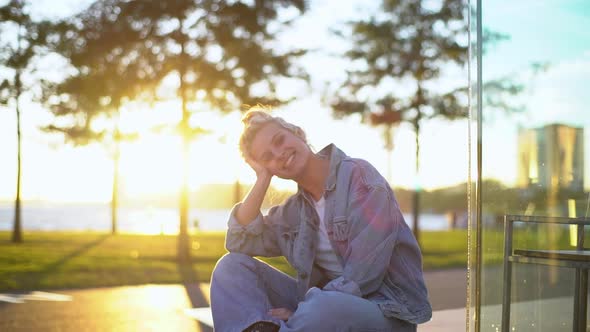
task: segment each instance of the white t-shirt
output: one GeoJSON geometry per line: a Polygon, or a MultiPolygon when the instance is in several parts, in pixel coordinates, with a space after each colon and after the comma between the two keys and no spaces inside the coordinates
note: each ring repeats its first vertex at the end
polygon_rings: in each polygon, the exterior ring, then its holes
{"type": "Polygon", "coordinates": [[[324,223],[325,203],[323,196],[320,200],[314,203],[315,208],[319,217],[319,221],[318,242],[315,259],[315,263],[321,268],[324,269],[329,278],[334,279],[342,275],[343,270],[338,258],[331,245],[324,223]]]}

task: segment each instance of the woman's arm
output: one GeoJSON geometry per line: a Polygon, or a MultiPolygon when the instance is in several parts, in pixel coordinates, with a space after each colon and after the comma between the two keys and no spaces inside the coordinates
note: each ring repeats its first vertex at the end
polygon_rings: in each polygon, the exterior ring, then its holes
{"type": "Polygon", "coordinates": [[[242,203],[237,210],[235,216],[237,220],[241,225],[246,226],[250,224],[260,213],[261,206],[263,202],[266,193],[269,187],[271,180],[271,176],[267,175],[263,175],[261,176],[257,176],[257,179],[254,185],[248,193],[242,203]]]}
{"type": "Polygon", "coordinates": [[[242,202],[237,204],[233,209],[230,215],[226,240],[226,248],[231,252],[240,252],[248,255],[257,256],[278,256],[282,254],[276,238],[273,219],[280,218],[282,207],[278,206],[271,208],[267,216],[263,216],[260,211],[263,200],[268,189],[273,175],[268,170],[252,160],[246,158],[246,161],[256,173],[257,179],[254,185],[242,202]]]}
{"type": "Polygon", "coordinates": [[[255,183],[237,210],[235,216],[238,222],[242,225],[247,226],[260,214],[260,210],[266,193],[268,189],[273,175],[264,167],[248,157],[246,161],[253,170],[255,171],[257,178],[255,183]]]}

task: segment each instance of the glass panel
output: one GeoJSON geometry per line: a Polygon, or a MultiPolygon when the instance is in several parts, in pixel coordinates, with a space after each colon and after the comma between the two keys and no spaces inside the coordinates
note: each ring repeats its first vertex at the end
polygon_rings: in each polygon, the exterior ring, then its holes
{"type": "MultiPolygon", "coordinates": [[[[477,226],[481,227],[480,257],[479,324],[474,330],[497,331],[501,330],[504,280],[510,280],[510,331],[572,331],[574,322],[575,268],[569,267],[513,262],[509,278],[504,275],[504,215],[570,217],[590,217],[590,161],[590,35],[590,7],[586,0],[547,1],[529,0],[516,1],[496,0],[479,2],[482,16],[483,50],[481,65],[481,114],[474,114],[472,121],[481,118],[481,179],[479,183],[481,195],[475,203],[481,208],[481,215],[472,219],[471,237],[477,236],[477,226]]],[[[514,222],[512,249],[572,250],[576,248],[577,230],[576,226],[523,222],[514,222]]],[[[477,246],[471,246],[470,256],[476,255],[477,246]]],[[[471,288],[473,299],[479,291],[471,288]]],[[[472,135],[471,144],[477,144],[476,138],[472,135]]],[[[477,110],[477,103],[472,103],[472,110],[477,110]]],[[[471,162],[476,162],[476,155],[471,155],[471,162]]],[[[586,247],[590,237],[585,233],[586,247]]],[[[471,70],[476,70],[473,60],[471,70]]],[[[474,12],[471,19],[478,18],[474,12]]]]}
{"type": "Polygon", "coordinates": [[[469,155],[468,180],[468,255],[467,288],[468,294],[466,306],[467,325],[468,331],[476,331],[476,324],[480,309],[479,296],[480,281],[478,244],[478,226],[475,221],[477,220],[477,199],[478,195],[477,191],[478,165],[477,158],[478,152],[478,121],[479,117],[478,112],[478,98],[481,94],[478,88],[478,72],[480,68],[478,63],[478,25],[482,22],[478,17],[480,5],[478,0],[471,0],[468,5],[469,15],[468,30],[469,28],[469,62],[468,66],[469,86],[469,105],[470,105],[468,126],[468,153],[469,155]]]}

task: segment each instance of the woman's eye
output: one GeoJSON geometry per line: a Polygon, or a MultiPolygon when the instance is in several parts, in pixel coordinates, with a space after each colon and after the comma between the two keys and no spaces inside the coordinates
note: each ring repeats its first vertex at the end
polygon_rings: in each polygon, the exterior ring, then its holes
{"type": "Polygon", "coordinates": [[[284,135],[281,135],[277,138],[276,143],[277,145],[281,145],[283,143],[284,139],[284,135]]]}

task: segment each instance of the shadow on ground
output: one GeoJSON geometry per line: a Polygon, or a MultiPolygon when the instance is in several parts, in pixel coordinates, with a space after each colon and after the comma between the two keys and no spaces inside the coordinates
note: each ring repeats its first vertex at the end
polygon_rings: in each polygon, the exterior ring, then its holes
{"type": "MultiPolygon", "coordinates": [[[[99,237],[95,240],[80,247],[76,250],[61,258],[60,259],[45,266],[41,269],[36,271],[27,271],[26,273],[22,273],[16,276],[17,279],[26,280],[28,285],[37,285],[41,284],[42,280],[53,274],[63,265],[76,257],[80,256],[94,247],[99,245],[111,236],[111,234],[106,234],[99,237]]],[[[34,290],[35,289],[24,289],[13,293],[24,294],[34,290]]],[[[0,307],[7,305],[7,302],[0,302],[0,307]]]]}
{"type": "MultiPolygon", "coordinates": [[[[177,267],[182,280],[182,284],[184,287],[191,304],[193,308],[201,307],[205,307],[209,306],[208,297],[203,292],[200,285],[199,281],[199,277],[197,273],[193,268],[191,262],[178,262],[177,267]]],[[[210,327],[200,322],[195,321],[200,331],[205,332],[214,332],[213,328],[210,327]]]]}

